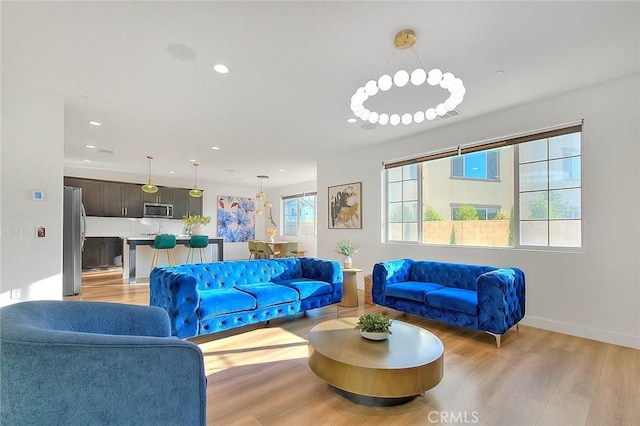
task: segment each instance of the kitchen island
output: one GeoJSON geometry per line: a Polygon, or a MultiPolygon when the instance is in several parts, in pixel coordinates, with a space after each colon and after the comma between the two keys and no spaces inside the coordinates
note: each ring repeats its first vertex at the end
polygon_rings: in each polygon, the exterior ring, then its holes
{"type": "MultiPolygon", "coordinates": [[[[150,246],[155,241],[155,236],[151,235],[144,235],[142,236],[127,236],[119,237],[124,241],[125,249],[128,244],[128,259],[125,259],[125,269],[128,262],[128,276],[129,284],[136,284],[136,251],[138,246],[150,246]]],[[[214,260],[213,252],[215,247],[216,260],[221,261],[223,260],[223,238],[214,238],[210,237],[207,241],[212,248],[212,253],[210,259],[214,260]]],[[[176,235],[176,246],[185,244],[190,241],[190,236],[186,235],[176,235]]]]}

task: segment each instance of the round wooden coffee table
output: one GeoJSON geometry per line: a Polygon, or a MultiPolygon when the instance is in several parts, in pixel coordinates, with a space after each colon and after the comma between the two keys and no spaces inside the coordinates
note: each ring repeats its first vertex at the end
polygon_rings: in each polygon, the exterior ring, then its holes
{"type": "Polygon", "coordinates": [[[337,393],[355,402],[368,405],[383,406],[397,405],[410,401],[420,394],[436,386],[443,378],[443,360],[444,348],[442,342],[433,334],[419,327],[393,319],[391,329],[393,333],[384,341],[372,341],[361,337],[359,330],[354,328],[359,318],[338,318],[320,324],[311,329],[308,336],[308,364],[313,372],[328,383],[337,393]]]}

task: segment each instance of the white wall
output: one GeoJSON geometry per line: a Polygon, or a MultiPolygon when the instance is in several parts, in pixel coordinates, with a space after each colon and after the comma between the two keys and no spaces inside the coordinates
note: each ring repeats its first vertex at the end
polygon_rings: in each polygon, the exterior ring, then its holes
{"type": "Polygon", "coordinates": [[[28,89],[3,81],[2,90],[1,199],[2,210],[0,218],[2,235],[1,239],[0,306],[26,299],[62,299],[62,174],[64,127],[64,109],[62,97],[51,95],[28,89]],[[32,201],[33,190],[45,191],[45,201],[32,201]],[[46,226],[46,238],[36,238],[36,226],[46,226]],[[10,299],[11,289],[20,289],[21,299],[10,299]]]}
{"type": "Polygon", "coordinates": [[[457,123],[452,120],[450,125],[362,150],[357,153],[358,167],[353,167],[352,156],[346,155],[318,161],[318,223],[327,223],[327,187],[347,182],[363,181],[363,230],[330,230],[325,226],[318,226],[318,256],[331,258],[335,241],[349,237],[363,246],[354,259],[354,265],[370,273],[375,262],[399,257],[520,267],[526,274],[527,300],[524,324],[622,345],[640,348],[640,250],[637,245],[640,240],[640,196],[638,170],[640,135],[638,131],[640,74],[457,123]],[[583,119],[583,217],[585,233],[584,250],[578,253],[450,246],[431,246],[411,244],[386,244],[381,242],[382,230],[381,162],[538,129],[583,119]]]}
{"type": "MultiPolygon", "coordinates": [[[[278,235],[275,239],[291,241],[298,241],[298,250],[302,250],[306,251],[306,256],[316,257],[317,253],[317,236],[282,236],[283,222],[281,204],[282,197],[292,195],[316,191],[316,181],[310,182],[301,183],[275,188],[270,188],[267,195],[273,204],[273,217],[278,227],[278,235]]],[[[256,234],[256,238],[260,239],[262,238],[267,239],[266,234],[256,234]]]]}

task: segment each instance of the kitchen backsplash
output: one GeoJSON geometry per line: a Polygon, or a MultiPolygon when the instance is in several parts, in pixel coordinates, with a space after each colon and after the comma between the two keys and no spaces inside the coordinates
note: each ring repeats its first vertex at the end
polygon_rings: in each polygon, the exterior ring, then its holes
{"type": "MultiPolygon", "coordinates": [[[[149,234],[167,233],[179,235],[184,234],[184,224],[182,220],[178,219],[156,219],[152,218],[132,219],[121,218],[95,217],[87,217],[86,228],[86,237],[108,237],[137,236],[149,234]]],[[[212,226],[211,223],[208,227],[212,226]]]]}

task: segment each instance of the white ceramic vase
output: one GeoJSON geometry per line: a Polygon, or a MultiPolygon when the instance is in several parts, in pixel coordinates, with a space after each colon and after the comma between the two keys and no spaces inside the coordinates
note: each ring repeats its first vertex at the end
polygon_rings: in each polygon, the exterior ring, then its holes
{"type": "Polygon", "coordinates": [[[343,267],[346,269],[348,269],[352,267],[352,258],[349,256],[345,256],[344,260],[343,261],[343,267]]]}
{"type": "Polygon", "coordinates": [[[388,333],[382,332],[368,332],[364,331],[360,331],[361,336],[367,339],[372,340],[378,341],[385,340],[388,338],[388,333]]]}
{"type": "Polygon", "coordinates": [[[204,226],[200,224],[196,224],[191,227],[191,234],[194,235],[204,235],[204,226]]]}

